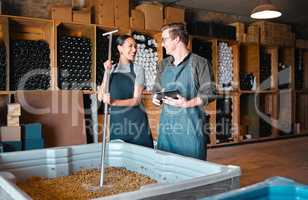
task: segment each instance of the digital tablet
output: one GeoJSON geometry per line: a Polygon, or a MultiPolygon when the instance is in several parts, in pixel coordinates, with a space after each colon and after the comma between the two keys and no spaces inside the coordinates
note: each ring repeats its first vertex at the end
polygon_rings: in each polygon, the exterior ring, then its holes
{"type": "Polygon", "coordinates": [[[157,95],[157,99],[161,101],[162,101],[162,99],[166,97],[166,96],[174,99],[178,99],[177,95],[179,95],[179,94],[178,90],[172,90],[168,91],[158,92],[155,94],[157,95]]]}

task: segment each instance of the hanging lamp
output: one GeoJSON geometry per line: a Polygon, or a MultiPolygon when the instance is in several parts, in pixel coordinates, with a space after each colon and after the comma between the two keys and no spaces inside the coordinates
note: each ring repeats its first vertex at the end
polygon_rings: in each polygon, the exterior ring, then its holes
{"type": "Polygon", "coordinates": [[[250,17],[254,19],[268,19],[277,18],[281,16],[282,14],[277,7],[270,2],[270,0],[258,0],[259,4],[255,7],[251,13],[250,17]]]}

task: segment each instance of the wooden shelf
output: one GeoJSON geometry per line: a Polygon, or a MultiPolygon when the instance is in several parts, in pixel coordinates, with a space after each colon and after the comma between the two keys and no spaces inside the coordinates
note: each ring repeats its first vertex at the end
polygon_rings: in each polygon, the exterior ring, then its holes
{"type": "Polygon", "coordinates": [[[260,94],[265,93],[263,94],[272,93],[276,93],[279,91],[277,90],[253,90],[255,91],[251,90],[240,90],[240,93],[243,94],[249,94],[262,93],[260,94]]]}
{"type": "Polygon", "coordinates": [[[305,94],[308,93],[308,89],[302,89],[300,90],[295,90],[296,93],[301,93],[305,94]]]}
{"type": "Polygon", "coordinates": [[[9,91],[0,91],[0,95],[9,95],[13,93],[9,91]]]}

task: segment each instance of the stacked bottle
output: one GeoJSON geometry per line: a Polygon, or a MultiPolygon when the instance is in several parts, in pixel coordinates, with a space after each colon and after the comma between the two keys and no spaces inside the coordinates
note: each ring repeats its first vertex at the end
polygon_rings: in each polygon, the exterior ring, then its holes
{"type": "Polygon", "coordinates": [[[217,99],[217,103],[216,108],[217,106],[216,125],[216,137],[219,142],[228,142],[232,136],[231,127],[232,129],[232,99],[227,97],[225,97],[217,99]]]}
{"type": "Polygon", "coordinates": [[[11,41],[10,56],[11,67],[10,76],[10,86],[11,90],[35,90],[40,89],[45,90],[50,87],[50,53],[49,44],[44,41],[18,40],[11,41]]]}
{"type": "Polygon", "coordinates": [[[266,53],[264,48],[261,48],[260,57],[260,79],[261,89],[270,89],[271,87],[271,83],[270,79],[271,73],[271,55],[267,53],[266,53]]]}
{"type": "Polygon", "coordinates": [[[303,67],[303,49],[296,49],[295,54],[295,85],[296,89],[302,89],[303,87],[303,76],[304,72],[303,67]]]}
{"type": "Polygon", "coordinates": [[[155,79],[157,74],[158,58],[157,49],[157,45],[156,41],[152,37],[138,33],[133,33],[133,36],[137,43],[137,52],[134,63],[143,67],[144,67],[145,71],[145,88],[147,91],[151,91],[155,83],[155,79]]]}
{"type": "Polygon", "coordinates": [[[211,46],[212,48],[212,43],[210,42],[203,41],[199,39],[194,38],[192,41],[192,52],[197,54],[207,59],[210,64],[212,61],[212,51],[211,46]]]}
{"type": "Polygon", "coordinates": [[[243,90],[250,90],[252,89],[255,77],[252,73],[246,74],[248,73],[240,73],[240,89],[243,90]]]}
{"type": "Polygon", "coordinates": [[[59,83],[58,84],[61,89],[92,90],[91,81],[91,67],[92,63],[91,58],[92,55],[91,50],[91,43],[90,39],[82,37],[61,36],[58,41],[58,52],[57,56],[58,66],[59,70],[58,71],[59,83]]]}
{"type": "Polygon", "coordinates": [[[5,90],[6,88],[6,49],[4,43],[0,42],[0,90],[5,90]]]}
{"type": "Polygon", "coordinates": [[[230,48],[227,43],[223,42],[220,42],[218,48],[219,48],[218,51],[218,84],[221,89],[226,90],[230,90],[232,89],[233,71],[233,58],[231,46],[230,48]]]}

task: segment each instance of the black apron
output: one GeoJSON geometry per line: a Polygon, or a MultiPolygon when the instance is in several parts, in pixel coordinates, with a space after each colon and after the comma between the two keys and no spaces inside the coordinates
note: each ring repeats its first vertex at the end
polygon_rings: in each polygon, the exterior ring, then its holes
{"type": "MultiPolygon", "coordinates": [[[[131,107],[125,106],[111,106],[110,123],[110,140],[119,139],[129,143],[140,145],[153,148],[153,142],[149,126],[148,119],[142,104],[131,107]]],[[[112,73],[110,79],[110,94],[112,99],[126,99],[133,98],[134,92],[134,88],[136,75],[133,68],[133,64],[130,64],[130,73],[112,73]]]]}

